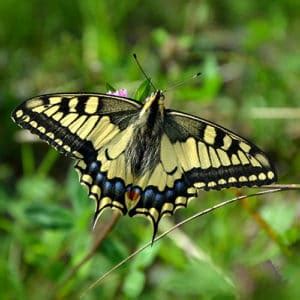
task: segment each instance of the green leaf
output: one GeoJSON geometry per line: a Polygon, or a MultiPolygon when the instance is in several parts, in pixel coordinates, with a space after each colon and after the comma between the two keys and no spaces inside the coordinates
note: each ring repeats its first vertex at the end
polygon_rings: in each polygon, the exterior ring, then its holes
{"type": "Polygon", "coordinates": [[[138,88],[135,93],[134,99],[138,100],[136,101],[141,101],[145,99],[145,98],[149,96],[151,88],[151,84],[150,84],[149,80],[145,79],[142,83],[138,88]]]}
{"type": "Polygon", "coordinates": [[[51,204],[44,204],[34,203],[29,206],[25,209],[25,213],[29,222],[35,226],[44,228],[49,229],[69,229],[72,225],[72,215],[68,210],[58,206],[51,204]]]}

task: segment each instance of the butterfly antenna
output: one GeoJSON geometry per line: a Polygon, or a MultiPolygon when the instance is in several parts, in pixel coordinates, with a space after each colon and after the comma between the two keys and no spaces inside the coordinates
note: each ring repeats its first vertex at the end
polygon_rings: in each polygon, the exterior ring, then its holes
{"type": "Polygon", "coordinates": [[[171,84],[171,86],[163,91],[164,94],[165,92],[178,87],[179,86],[180,86],[191,80],[193,80],[197,78],[201,75],[201,72],[199,72],[195,74],[194,75],[183,80],[181,80],[175,83],[171,84]]]}
{"type": "Polygon", "coordinates": [[[158,90],[156,88],[152,82],[150,77],[146,74],[141,65],[139,62],[139,61],[136,54],[134,52],[133,56],[138,66],[138,67],[142,73],[149,82],[151,86],[152,86],[154,90],[158,90]]]}

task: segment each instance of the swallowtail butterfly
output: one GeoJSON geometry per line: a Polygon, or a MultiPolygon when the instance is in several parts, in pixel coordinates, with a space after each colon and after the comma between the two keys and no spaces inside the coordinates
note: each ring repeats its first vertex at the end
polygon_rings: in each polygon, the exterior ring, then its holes
{"type": "Polygon", "coordinates": [[[37,96],[22,103],[12,113],[12,119],[22,127],[28,129],[58,150],[74,159],[81,183],[87,186],[90,197],[96,200],[95,222],[105,208],[110,207],[130,216],[141,215],[148,217],[152,221],[155,236],[160,219],[165,215],[172,215],[177,208],[186,206],[189,199],[196,197],[200,190],[217,190],[230,187],[257,186],[271,184],[277,180],[275,171],[267,156],[254,144],[223,127],[201,118],[178,111],[166,109],[164,105],[164,94],[159,90],[150,95],[142,104],[130,98],[106,94],[84,93],[60,93],[37,96]]]}

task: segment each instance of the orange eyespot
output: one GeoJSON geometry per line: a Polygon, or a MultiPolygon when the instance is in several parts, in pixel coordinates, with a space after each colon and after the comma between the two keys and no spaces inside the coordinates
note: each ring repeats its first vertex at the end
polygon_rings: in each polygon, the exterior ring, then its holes
{"type": "Polygon", "coordinates": [[[135,188],[131,189],[128,192],[127,190],[127,195],[128,199],[134,202],[138,201],[140,199],[141,195],[140,191],[137,189],[133,189],[135,188]]]}

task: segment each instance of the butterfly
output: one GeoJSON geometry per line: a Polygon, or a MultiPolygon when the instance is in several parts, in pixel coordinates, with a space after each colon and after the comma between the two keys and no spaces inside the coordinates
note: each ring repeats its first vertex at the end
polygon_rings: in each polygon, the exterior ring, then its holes
{"type": "Polygon", "coordinates": [[[272,164],[264,152],[252,143],[220,125],[186,113],[165,108],[163,91],[157,90],[145,99],[143,103],[123,96],[94,93],[60,93],[37,96],[22,103],[12,112],[12,119],[22,127],[28,129],[62,153],[76,160],[75,167],[79,174],[80,182],[88,188],[89,196],[96,201],[94,221],[95,223],[105,208],[110,207],[130,216],[141,215],[150,219],[153,226],[153,240],[157,231],[159,222],[164,215],[172,215],[177,208],[186,207],[189,200],[196,197],[201,190],[217,190],[233,187],[268,185],[276,181],[277,176],[272,164]]]}

